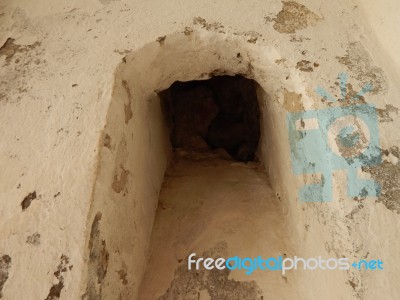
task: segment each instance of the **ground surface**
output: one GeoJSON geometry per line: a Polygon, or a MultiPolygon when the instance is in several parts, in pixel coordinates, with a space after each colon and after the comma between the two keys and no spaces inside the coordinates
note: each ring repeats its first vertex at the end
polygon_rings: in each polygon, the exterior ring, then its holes
{"type": "Polygon", "coordinates": [[[229,256],[250,257],[264,256],[262,258],[287,254],[291,249],[289,233],[285,231],[284,213],[268,184],[268,178],[256,163],[239,163],[216,158],[198,159],[184,158],[177,161],[168,171],[161,193],[151,245],[150,259],[140,291],[140,299],[274,299],[273,295],[279,295],[279,299],[300,299],[295,293],[294,282],[282,276],[279,271],[257,271],[250,275],[245,275],[243,271],[221,271],[187,270],[187,256],[194,251],[197,257],[225,257],[229,256]]]}

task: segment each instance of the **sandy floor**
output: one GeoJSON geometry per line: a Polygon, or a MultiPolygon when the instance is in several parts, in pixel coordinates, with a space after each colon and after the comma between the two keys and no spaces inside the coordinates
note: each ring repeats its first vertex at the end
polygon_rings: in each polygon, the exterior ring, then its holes
{"type": "Polygon", "coordinates": [[[199,159],[182,158],[177,160],[167,173],[161,194],[152,237],[149,263],[141,286],[139,299],[267,299],[301,299],[296,293],[294,278],[281,276],[280,271],[256,271],[250,275],[245,275],[243,270],[215,270],[207,271],[203,269],[199,270],[187,270],[187,256],[195,251],[197,257],[256,257],[260,255],[265,258],[294,253],[290,244],[290,233],[285,230],[285,222],[281,208],[268,184],[267,176],[256,163],[240,163],[214,158],[197,158],[199,159]]]}

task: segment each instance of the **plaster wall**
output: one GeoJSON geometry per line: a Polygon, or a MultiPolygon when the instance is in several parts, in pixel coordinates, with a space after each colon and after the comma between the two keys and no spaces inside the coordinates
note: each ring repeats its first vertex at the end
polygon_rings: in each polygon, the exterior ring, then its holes
{"type": "Polygon", "coordinates": [[[262,141],[260,150],[278,200],[284,202],[282,206],[299,252],[304,256],[329,255],[379,258],[387,262],[385,272],[333,274],[305,273],[303,287],[308,300],[317,295],[329,299],[333,289],[342,298],[372,299],[384,294],[389,299],[398,299],[398,226],[398,147],[400,143],[398,109],[398,62],[394,51],[397,43],[390,26],[395,10],[364,1],[360,11],[347,1],[323,2],[317,1],[281,2],[197,1],[173,2],[180,9],[172,9],[172,2],[158,1],[79,1],[57,2],[5,1],[0,15],[0,135],[2,139],[0,150],[0,257],[4,281],[1,290],[3,299],[78,299],[85,296],[95,298],[102,294],[103,298],[132,297],[137,291],[144,268],[146,252],[159,190],[168,160],[169,147],[156,93],[177,80],[205,79],[212,73],[242,74],[255,79],[265,92],[259,91],[264,116],[263,129],[272,139],[262,141]],[[297,200],[297,189],[305,179],[296,177],[291,172],[285,114],[296,109],[311,110],[326,107],[314,90],[320,84],[334,94],[341,94],[335,83],[338,72],[349,72],[349,82],[356,91],[371,80],[376,89],[365,100],[378,108],[380,140],[384,163],[374,170],[367,170],[364,175],[383,179],[383,193],[378,199],[367,199],[360,203],[346,197],[346,173],[335,172],[334,201],[330,203],[302,203],[297,200]],[[387,23],[379,23],[375,14],[388,16],[387,23]]]}
{"type": "Polygon", "coordinates": [[[400,30],[400,25],[397,21],[397,13],[400,9],[400,2],[393,0],[388,0],[383,3],[368,0],[366,1],[355,1],[355,3],[360,9],[358,12],[358,17],[363,18],[366,22],[366,26],[363,26],[366,33],[374,39],[377,45],[385,55],[383,60],[390,61],[394,71],[397,72],[397,77],[399,72],[400,59],[398,55],[398,51],[400,44],[400,39],[398,33],[400,30]]]}

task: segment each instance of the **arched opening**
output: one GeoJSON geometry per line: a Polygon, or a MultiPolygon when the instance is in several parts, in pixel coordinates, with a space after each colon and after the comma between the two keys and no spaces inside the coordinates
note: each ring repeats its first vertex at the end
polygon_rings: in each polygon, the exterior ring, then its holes
{"type": "MultiPolygon", "coordinates": [[[[298,183],[291,172],[288,136],[284,120],[288,107],[301,107],[300,96],[286,91],[297,90],[302,81],[296,69],[289,74],[282,70],[275,61],[280,58],[274,48],[261,48],[238,37],[208,32],[177,33],[166,37],[126,56],[115,73],[114,87],[103,135],[98,171],[88,223],[88,267],[86,271],[86,282],[82,289],[89,299],[111,299],[119,297],[123,299],[215,299],[257,299],[276,292],[289,298],[298,298],[297,293],[307,294],[307,288],[295,289],[297,278],[292,275],[282,277],[279,272],[254,272],[251,277],[245,274],[225,271],[205,273],[199,277],[195,273],[188,273],[186,257],[192,252],[206,256],[226,256],[239,255],[244,257],[296,255],[295,248],[300,247],[302,238],[298,232],[305,222],[299,213],[301,209],[296,201],[298,183]],[[207,85],[206,80],[220,81],[217,76],[241,76],[253,81],[255,89],[243,93],[257,99],[258,109],[247,105],[246,109],[253,110],[252,116],[259,114],[255,121],[246,121],[249,128],[258,123],[260,129],[245,130],[231,146],[226,143],[218,144],[223,138],[212,139],[227,130],[209,131],[214,121],[214,129],[223,128],[220,123],[227,116],[211,105],[207,109],[207,130],[200,133],[207,146],[195,165],[192,157],[185,157],[177,164],[173,164],[173,148],[180,145],[179,136],[170,135],[178,124],[168,124],[165,112],[169,92],[162,92],[171,87],[177,91],[190,87],[207,99],[207,89],[199,92],[198,86],[207,85]],[[194,283],[186,293],[187,298],[181,295],[184,284],[193,279],[194,283]],[[169,197],[170,189],[164,187],[176,185],[179,197],[169,197]],[[250,131],[257,138],[248,140],[250,131]],[[187,174],[188,181],[184,182],[182,172],[187,174]],[[190,198],[184,195],[191,189],[190,198]],[[221,148],[229,155],[224,157],[221,148]]],[[[238,109],[241,120],[226,127],[243,126],[243,108],[238,105],[227,109],[238,109]]],[[[195,145],[203,144],[194,138],[195,145]]],[[[224,86],[222,81],[215,85],[224,86]]]]}

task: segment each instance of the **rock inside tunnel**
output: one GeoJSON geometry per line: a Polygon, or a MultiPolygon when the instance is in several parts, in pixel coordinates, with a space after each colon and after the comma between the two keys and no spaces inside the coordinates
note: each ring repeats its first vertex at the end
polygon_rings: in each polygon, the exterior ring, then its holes
{"type": "Polygon", "coordinates": [[[238,75],[236,76],[216,76],[208,80],[181,82],[176,82],[169,88],[160,93],[164,112],[169,125],[171,141],[173,148],[183,148],[188,150],[203,151],[218,149],[223,149],[225,153],[238,161],[246,162],[255,160],[260,133],[259,109],[256,92],[256,82],[238,75]]]}

